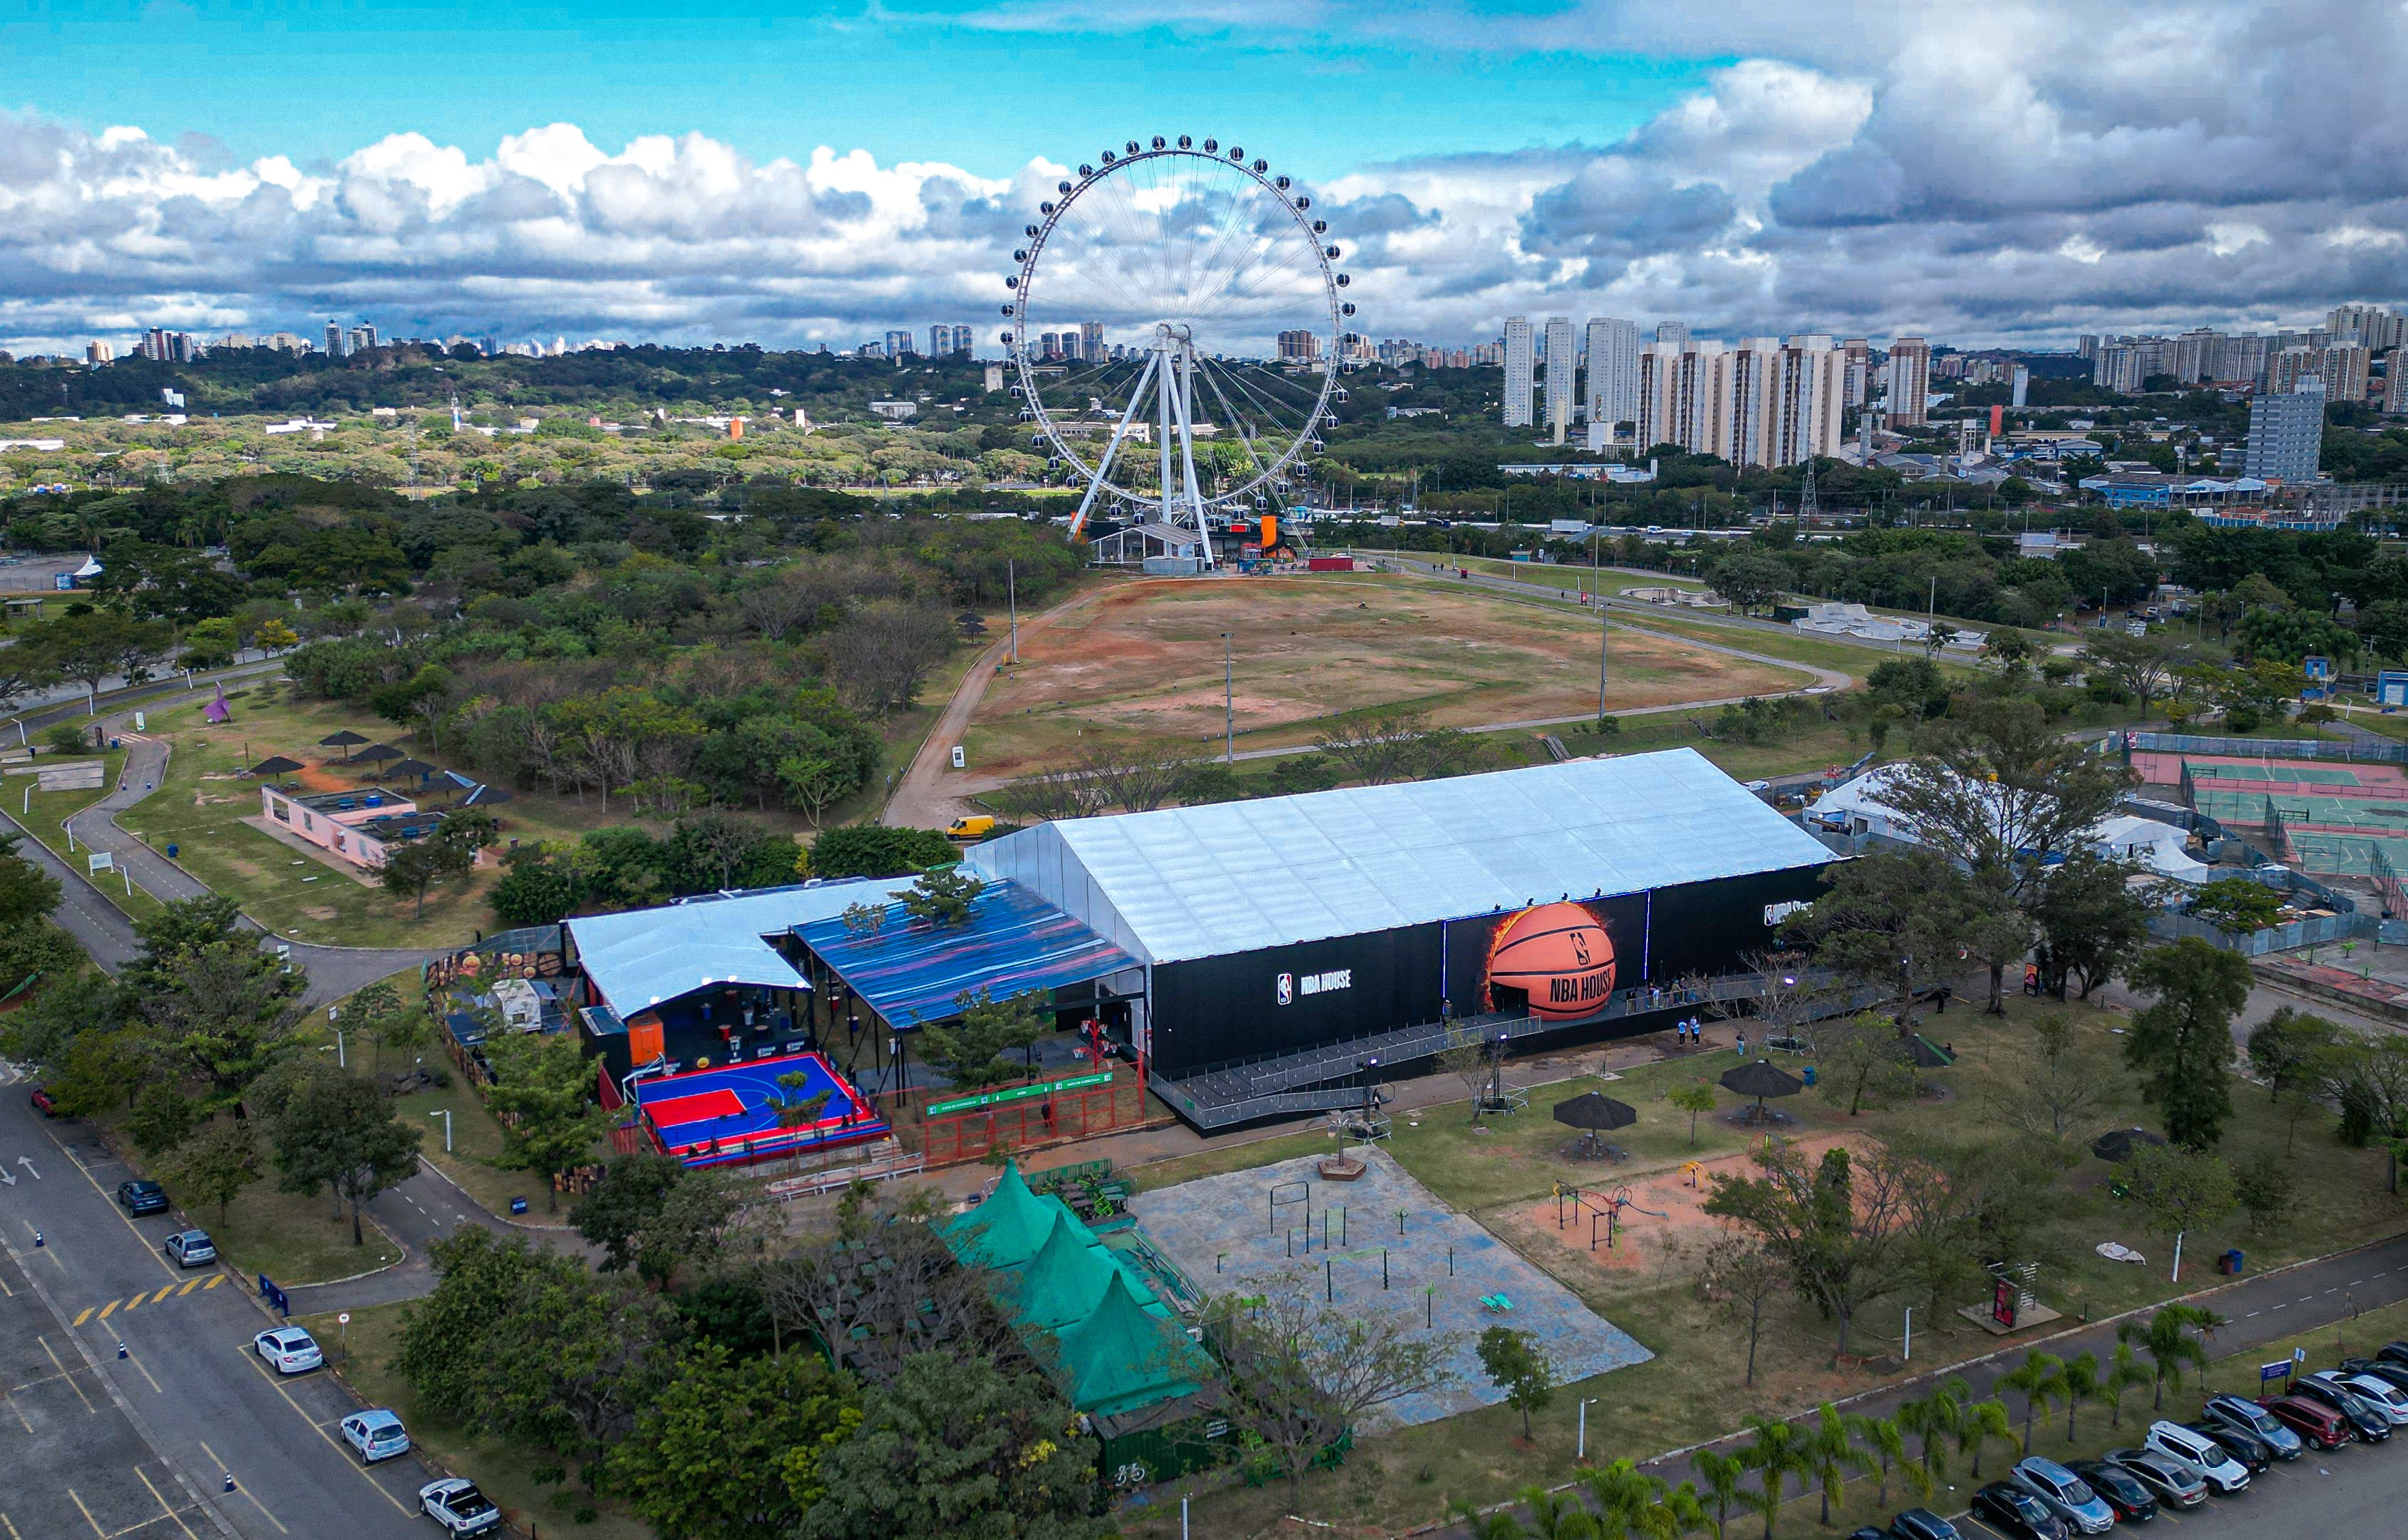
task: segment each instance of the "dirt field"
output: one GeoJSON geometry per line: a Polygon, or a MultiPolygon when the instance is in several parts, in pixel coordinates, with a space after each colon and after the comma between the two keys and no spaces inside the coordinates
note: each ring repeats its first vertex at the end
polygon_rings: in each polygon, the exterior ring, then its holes
{"type": "MultiPolygon", "coordinates": [[[[1000,670],[976,712],[967,742],[974,772],[1004,777],[1054,761],[1083,735],[1197,744],[1221,742],[1224,712],[1223,632],[1234,633],[1234,703],[1240,750],[1309,743],[1327,717],[1398,706],[1426,712],[1434,725],[1462,727],[1574,715],[1596,707],[1596,631],[1584,617],[1389,578],[1326,576],[1266,579],[1133,583],[1059,620],[1024,643],[1022,666],[1000,670]]],[[[1813,683],[1805,673],[1733,659],[1657,637],[1616,631],[1611,644],[1610,710],[1779,692],[1813,683]]]]}

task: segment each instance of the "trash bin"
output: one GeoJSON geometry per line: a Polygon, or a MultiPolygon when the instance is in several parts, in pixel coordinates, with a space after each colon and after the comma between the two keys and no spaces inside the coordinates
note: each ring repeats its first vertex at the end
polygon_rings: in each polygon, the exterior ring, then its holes
{"type": "Polygon", "coordinates": [[[1811,1087],[1816,1085],[1816,1067],[1811,1064],[1803,1067],[1803,1082],[1805,1086],[1811,1087]]]}
{"type": "Polygon", "coordinates": [[[2243,1271],[2244,1261],[2243,1252],[2237,1248],[2227,1250],[2223,1255],[2224,1271],[2230,1275],[2238,1275],[2243,1271]]]}
{"type": "Polygon", "coordinates": [[[165,854],[171,860],[177,858],[179,847],[177,843],[171,842],[166,846],[165,854]]]}
{"type": "Polygon", "coordinates": [[[528,1212],[528,1201],[523,1197],[512,1197],[509,1201],[509,1208],[511,1215],[523,1215],[528,1212]]]}

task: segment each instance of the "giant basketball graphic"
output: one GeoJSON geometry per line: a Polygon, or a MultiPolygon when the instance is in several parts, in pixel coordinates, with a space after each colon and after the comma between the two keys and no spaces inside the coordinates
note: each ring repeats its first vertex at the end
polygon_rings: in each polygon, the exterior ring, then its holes
{"type": "Polygon", "coordinates": [[[1616,954],[1603,923],[1583,904],[1558,901],[1530,908],[1501,922],[1492,941],[1487,984],[1525,991],[1531,1014],[1545,1019],[1568,1020],[1589,1016],[1603,1008],[1613,990],[1616,954]]]}

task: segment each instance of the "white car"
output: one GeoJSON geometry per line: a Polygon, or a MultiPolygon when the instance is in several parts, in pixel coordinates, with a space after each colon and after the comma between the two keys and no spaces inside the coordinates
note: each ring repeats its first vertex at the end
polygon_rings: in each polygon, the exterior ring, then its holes
{"type": "Polygon", "coordinates": [[[448,1478],[427,1484],[418,1490],[423,1510],[456,1537],[480,1534],[499,1528],[503,1518],[497,1506],[466,1479],[448,1478]]]}
{"type": "Polygon", "coordinates": [[[2158,1420],[2151,1425],[2144,1440],[2145,1446],[2197,1477],[2219,1494],[2229,1495],[2244,1490],[2251,1484],[2247,1468],[2216,1444],[2172,1420],[2158,1420]]]}
{"type": "Polygon", "coordinates": [[[2408,1425],[2408,1394],[2387,1380],[2372,1374],[2323,1371],[2309,1377],[2338,1388],[2357,1396],[2385,1416],[2393,1426],[2408,1425]]]}
{"type": "Polygon", "coordinates": [[[254,1350],[269,1364],[284,1374],[301,1374],[323,1365],[322,1352],[308,1332],[297,1327],[280,1327],[263,1331],[254,1338],[254,1350]]]}
{"type": "Polygon", "coordinates": [[[389,1409],[372,1408],[344,1418],[338,1425],[342,1437],[356,1452],[365,1465],[407,1454],[412,1444],[400,1419],[389,1409]]]}

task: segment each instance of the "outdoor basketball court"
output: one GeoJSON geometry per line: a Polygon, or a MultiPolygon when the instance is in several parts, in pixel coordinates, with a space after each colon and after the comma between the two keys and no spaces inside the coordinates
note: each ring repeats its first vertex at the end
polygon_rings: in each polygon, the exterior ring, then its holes
{"type": "Polygon", "coordinates": [[[1654,1355],[1509,1245],[1426,1189],[1383,1151],[1347,1148],[1369,1168],[1354,1182],[1328,1182],[1319,1176],[1317,1156],[1135,1194],[1128,1202],[1149,1240],[1207,1294],[1295,1291],[1353,1313],[1382,1311],[1454,1340],[1447,1360],[1455,1379],[1440,1389],[1390,1402],[1372,1414],[1371,1428],[1418,1425],[1503,1401],[1479,1365],[1475,1339],[1489,1325],[1506,1325],[1533,1334],[1561,1384],[1644,1361],[1654,1355]]]}
{"type": "Polygon", "coordinates": [[[884,1137],[891,1130],[868,1100],[849,1085],[821,1053],[810,1053],[744,1062],[637,1083],[636,1102],[657,1145],[690,1167],[743,1163],[884,1137]],[[827,1099],[814,1122],[781,1127],[781,1106],[824,1094],[827,1099]],[[780,1085],[780,1077],[800,1073],[806,1080],[797,1089],[780,1085]]]}

